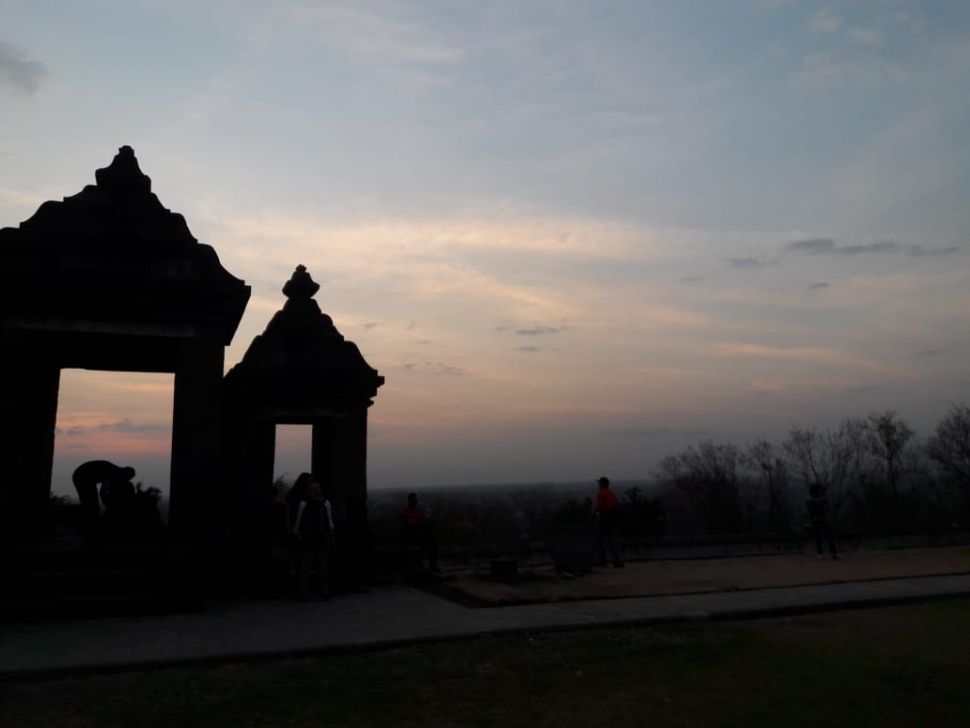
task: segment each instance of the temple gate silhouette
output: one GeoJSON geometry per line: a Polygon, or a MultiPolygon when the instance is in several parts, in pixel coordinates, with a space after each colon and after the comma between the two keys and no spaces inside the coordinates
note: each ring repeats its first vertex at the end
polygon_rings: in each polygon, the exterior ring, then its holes
{"type": "Polygon", "coordinates": [[[263,333],[255,338],[241,361],[225,376],[226,443],[231,456],[227,461],[232,483],[249,494],[246,503],[258,504],[273,476],[276,425],[281,424],[312,425],[311,469],[332,499],[336,524],[361,527],[366,497],[367,411],[385,378],[367,364],[356,345],[344,338],[312,298],[320,288],[301,264],[283,288],[287,301],[273,317],[263,333]]]}
{"type": "Polygon", "coordinates": [[[0,229],[0,411],[0,461],[5,469],[0,484],[0,540],[19,544],[41,533],[50,495],[60,369],[67,368],[174,373],[169,523],[173,536],[198,544],[211,537],[211,515],[216,512],[240,538],[254,525],[253,517],[272,481],[275,424],[283,422],[313,425],[313,468],[332,491],[342,521],[366,495],[367,410],[384,379],[365,362],[355,345],[344,339],[312,298],[319,287],[301,265],[284,288],[288,300],[240,361],[224,378],[224,350],[232,340],[250,296],[250,287],[223,268],[213,248],[194,239],[183,217],[161,206],[130,147],[124,146],[108,167],[96,171],[96,183],[59,202],[48,201],[18,227],[0,229]]]}

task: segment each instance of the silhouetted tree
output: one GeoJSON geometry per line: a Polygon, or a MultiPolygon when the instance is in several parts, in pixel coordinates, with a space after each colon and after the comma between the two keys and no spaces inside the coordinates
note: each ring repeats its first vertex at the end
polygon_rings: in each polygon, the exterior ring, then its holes
{"type": "Polygon", "coordinates": [[[934,433],[927,442],[926,451],[931,460],[966,493],[970,496],[970,407],[965,404],[954,404],[948,413],[937,425],[934,433]]]}
{"type": "Polygon", "coordinates": [[[640,538],[658,538],[664,535],[666,524],[666,510],[661,498],[644,496],[642,489],[635,486],[625,490],[624,517],[624,529],[628,536],[640,538]]]}
{"type": "Polygon", "coordinates": [[[906,422],[898,418],[894,411],[886,411],[882,413],[871,413],[867,419],[867,443],[869,451],[881,465],[884,481],[889,487],[892,499],[891,510],[892,530],[898,530],[900,523],[899,500],[899,490],[901,478],[905,473],[905,458],[911,453],[907,452],[915,433],[906,422]]]}
{"type": "Polygon", "coordinates": [[[961,403],[953,405],[950,410],[938,424],[926,444],[924,452],[934,467],[938,478],[930,479],[937,508],[946,512],[939,520],[950,526],[970,520],[970,406],[961,403]]]}
{"type": "Polygon", "coordinates": [[[779,447],[764,439],[749,444],[743,454],[744,462],[756,475],[757,479],[762,483],[766,497],[768,525],[770,529],[776,529],[780,524],[780,517],[782,513],[782,502],[787,485],[788,477],[788,469],[779,447]]]}
{"type": "Polygon", "coordinates": [[[740,488],[742,480],[741,466],[742,456],[738,448],[731,444],[720,444],[707,440],[677,455],[664,458],[659,465],[659,477],[684,492],[696,515],[700,517],[709,533],[735,533],[742,530],[743,522],[740,500],[740,488]]]}
{"type": "Polygon", "coordinates": [[[782,448],[791,467],[808,486],[816,483],[823,488],[832,506],[832,521],[836,520],[847,498],[848,493],[858,481],[866,466],[866,422],[856,418],[847,418],[834,430],[792,428],[787,439],[782,444],[782,448]]]}

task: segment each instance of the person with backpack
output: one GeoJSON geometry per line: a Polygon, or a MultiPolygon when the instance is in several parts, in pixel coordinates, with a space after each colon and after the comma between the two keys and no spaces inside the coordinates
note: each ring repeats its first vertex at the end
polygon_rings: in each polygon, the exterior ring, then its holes
{"type": "Polygon", "coordinates": [[[319,586],[314,595],[323,599],[329,599],[329,579],[328,558],[334,544],[334,528],[330,501],[324,497],[322,485],[313,478],[307,485],[304,499],[299,503],[294,521],[293,530],[297,545],[299,597],[302,602],[311,596],[310,585],[312,576],[316,574],[319,586]]]}

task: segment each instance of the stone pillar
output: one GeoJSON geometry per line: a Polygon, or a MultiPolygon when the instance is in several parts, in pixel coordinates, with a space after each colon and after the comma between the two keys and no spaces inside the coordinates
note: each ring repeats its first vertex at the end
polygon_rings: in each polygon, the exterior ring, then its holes
{"type": "Polygon", "coordinates": [[[335,422],[334,433],[334,512],[338,533],[338,558],[335,564],[334,577],[336,581],[352,588],[366,582],[371,566],[371,554],[366,522],[366,465],[367,411],[365,404],[347,410],[343,418],[335,422]]]}
{"type": "Polygon", "coordinates": [[[243,474],[247,481],[248,498],[265,503],[267,492],[273,482],[276,442],[276,424],[270,419],[261,419],[253,422],[248,439],[248,452],[243,456],[248,466],[248,473],[243,474]]]}
{"type": "Polygon", "coordinates": [[[42,356],[33,356],[19,347],[0,345],[0,435],[0,459],[6,472],[0,482],[0,527],[3,531],[0,541],[21,542],[42,538],[46,532],[46,520],[51,482],[60,369],[42,356]]]}
{"type": "Polygon", "coordinates": [[[347,410],[345,418],[337,421],[334,428],[334,451],[336,455],[334,462],[334,493],[335,509],[342,521],[346,519],[348,502],[362,502],[366,499],[367,487],[366,469],[367,451],[367,410],[365,405],[347,410]]]}
{"type": "Polygon", "coordinates": [[[224,474],[221,467],[221,421],[224,348],[220,343],[201,340],[186,340],[181,343],[175,376],[172,433],[169,526],[174,535],[200,543],[206,539],[208,529],[212,529],[213,496],[220,491],[224,474]]]}
{"type": "Polygon", "coordinates": [[[245,469],[241,471],[240,483],[231,484],[230,490],[235,491],[231,497],[245,502],[247,510],[243,524],[244,536],[266,536],[267,516],[270,506],[269,490],[273,482],[276,439],[276,427],[273,419],[261,418],[253,420],[246,441],[246,448],[241,458],[241,463],[245,469]]]}
{"type": "Polygon", "coordinates": [[[326,490],[334,498],[339,487],[337,480],[336,463],[338,453],[335,436],[338,418],[317,419],[312,426],[311,463],[311,471],[320,481],[326,490]]]}

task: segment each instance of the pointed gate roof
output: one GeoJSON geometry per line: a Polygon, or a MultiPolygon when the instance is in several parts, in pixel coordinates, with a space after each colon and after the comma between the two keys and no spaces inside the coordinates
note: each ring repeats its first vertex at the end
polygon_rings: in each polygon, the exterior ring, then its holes
{"type": "Polygon", "coordinates": [[[151,179],[142,172],[131,147],[122,146],[110,165],[95,172],[96,183],[61,201],[44,202],[33,216],[16,227],[0,229],[0,330],[31,329],[132,333],[136,332],[221,338],[224,344],[230,343],[249,298],[251,288],[223,268],[213,248],[195,240],[182,216],[165,208],[151,190],[151,179]]]}

